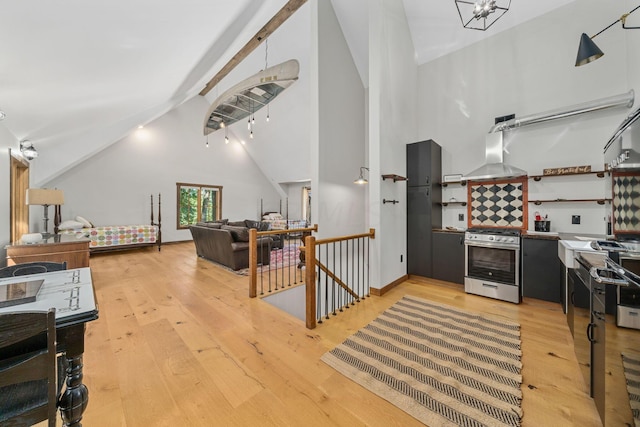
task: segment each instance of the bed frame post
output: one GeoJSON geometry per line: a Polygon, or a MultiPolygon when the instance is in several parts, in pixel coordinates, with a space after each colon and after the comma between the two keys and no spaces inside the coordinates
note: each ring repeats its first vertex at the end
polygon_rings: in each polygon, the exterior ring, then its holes
{"type": "Polygon", "coordinates": [[[157,239],[158,251],[162,250],[161,249],[161,244],[162,240],[161,235],[161,195],[159,192],[158,197],[158,224],[154,223],[154,217],[153,210],[154,212],[153,199],[153,194],[151,194],[151,225],[157,225],[158,227],[157,239]]]}

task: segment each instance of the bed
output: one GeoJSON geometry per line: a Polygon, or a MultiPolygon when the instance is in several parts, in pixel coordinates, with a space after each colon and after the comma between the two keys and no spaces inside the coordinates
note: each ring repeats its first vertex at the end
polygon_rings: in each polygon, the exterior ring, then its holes
{"type": "Polygon", "coordinates": [[[159,252],[161,248],[161,195],[158,193],[158,221],[154,222],[154,208],[153,195],[151,195],[151,220],[149,224],[141,224],[106,226],[95,226],[85,219],[78,216],[73,220],[60,222],[60,206],[56,206],[56,212],[54,222],[55,232],[61,234],[74,234],[78,237],[85,237],[90,239],[89,248],[91,252],[97,252],[132,249],[153,246],[157,246],[159,252]]]}

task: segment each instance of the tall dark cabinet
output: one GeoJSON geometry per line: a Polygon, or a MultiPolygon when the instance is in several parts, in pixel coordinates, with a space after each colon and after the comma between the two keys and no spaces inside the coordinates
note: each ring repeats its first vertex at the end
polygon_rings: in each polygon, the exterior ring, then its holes
{"type": "Polygon", "coordinates": [[[432,140],[408,144],[406,153],[407,165],[407,273],[427,277],[433,277],[432,256],[432,229],[437,228],[442,228],[442,190],[439,182],[441,175],[441,147],[432,140]]]}

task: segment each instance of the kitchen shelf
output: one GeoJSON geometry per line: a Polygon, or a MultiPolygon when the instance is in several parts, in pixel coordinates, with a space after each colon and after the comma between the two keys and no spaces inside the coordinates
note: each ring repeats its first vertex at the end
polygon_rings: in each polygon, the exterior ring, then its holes
{"type": "Polygon", "coordinates": [[[595,175],[599,178],[603,178],[608,171],[594,171],[574,173],[562,175],[535,175],[529,176],[529,179],[533,179],[535,181],[539,181],[543,178],[565,177],[569,177],[575,175],[595,175]]]}
{"type": "Polygon", "coordinates": [[[607,202],[611,202],[613,200],[609,198],[603,199],[563,199],[541,200],[529,200],[528,203],[534,203],[535,205],[539,205],[545,203],[552,203],[575,202],[595,202],[600,205],[604,205],[606,201],[607,202]]]}
{"type": "Polygon", "coordinates": [[[449,185],[458,185],[465,186],[467,185],[467,181],[466,180],[462,180],[460,181],[441,182],[439,183],[442,187],[446,187],[449,185]]]}
{"type": "Polygon", "coordinates": [[[405,181],[409,180],[405,177],[395,174],[383,174],[382,177],[383,181],[387,179],[391,179],[395,182],[400,181],[405,181]]]}
{"type": "Polygon", "coordinates": [[[467,204],[467,202],[459,201],[455,201],[457,202],[441,202],[440,205],[444,206],[453,205],[457,205],[466,206],[467,204]]]}

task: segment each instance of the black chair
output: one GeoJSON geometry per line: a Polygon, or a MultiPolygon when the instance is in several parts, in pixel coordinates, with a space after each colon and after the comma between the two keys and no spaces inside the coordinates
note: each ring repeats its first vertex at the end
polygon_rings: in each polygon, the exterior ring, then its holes
{"type": "Polygon", "coordinates": [[[39,261],[28,263],[18,264],[11,266],[0,268],[0,278],[5,278],[33,274],[65,270],[67,269],[67,265],[66,261],[61,263],[51,262],[39,261]]]}
{"type": "Polygon", "coordinates": [[[55,427],[56,421],[58,384],[56,378],[56,342],[55,309],[51,308],[48,312],[20,312],[0,314],[0,425],[31,425],[47,420],[49,427],[55,427]]]}

